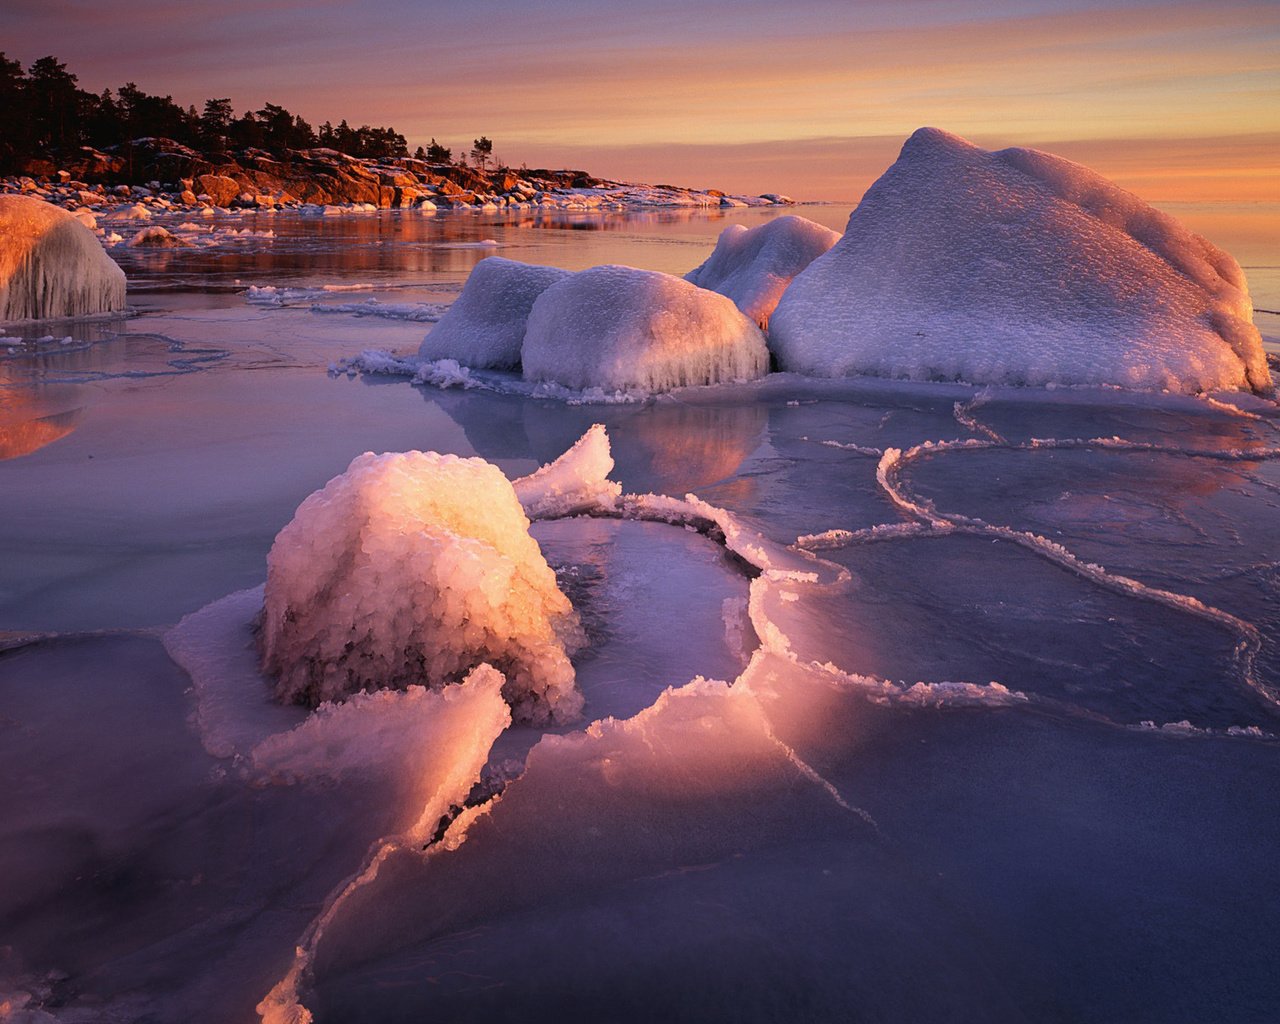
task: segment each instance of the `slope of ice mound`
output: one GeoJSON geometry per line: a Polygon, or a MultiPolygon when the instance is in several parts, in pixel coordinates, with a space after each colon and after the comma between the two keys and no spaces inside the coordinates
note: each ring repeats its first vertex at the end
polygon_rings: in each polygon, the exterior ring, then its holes
{"type": "Polygon", "coordinates": [[[95,236],[78,218],[44,201],[24,196],[0,196],[0,320],[40,319],[97,314],[125,308],[125,274],[105,252],[95,236]]]}
{"type": "Polygon", "coordinates": [[[722,232],[710,257],[702,264],[684,276],[687,281],[731,298],[739,309],[761,327],[767,329],[770,317],[789,283],[814,260],[829,250],[841,238],[840,234],[803,217],[787,215],[750,229],[740,224],[731,225],[722,232]]]}
{"type": "Polygon", "coordinates": [[[476,368],[513,369],[520,365],[522,343],[530,311],[536,299],[551,285],[568,276],[570,272],[551,267],[525,264],[499,257],[489,257],[478,263],[471,272],[460,295],[420,345],[419,356],[427,360],[454,359],[464,365],[476,368]]]}
{"type": "Polygon", "coordinates": [[[567,655],[581,641],[577,617],[528,530],[529,523],[509,482],[496,467],[482,460],[419,452],[357,456],[345,473],[308,497],[276,539],[269,554],[262,635],[264,669],[276,678],[280,700],[316,705],[361,691],[456,682],[481,663],[490,663],[508,678],[503,690],[517,720],[537,724],[574,719],[583,705],[567,655]]]}
{"type": "Polygon", "coordinates": [[[608,508],[614,506],[621,494],[621,485],[607,479],[614,467],[609,440],[603,424],[595,424],[563,455],[529,475],[513,481],[514,490],[526,514],[532,519],[563,517],[589,509],[608,508]]]}
{"type": "Polygon", "coordinates": [[[1174,220],[1080,165],[1034,150],[985,151],[945,132],[925,127],[908,139],[897,162],[867,191],[840,241],[794,280],[771,319],[771,346],[782,368],[826,376],[860,374],[917,379],[956,379],[979,383],[1111,385],[1185,392],[1218,388],[1269,389],[1271,385],[1243,274],[1235,260],[1174,220]]]}
{"type": "Polygon", "coordinates": [[[727,298],[666,274],[620,266],[600,266],[576,273],[549,287],[533,304],[523,345],[523,372],[526,380],[552,382],[577,389],[665,391],[677,387],[757,378],[768,371],[768,354],[761,331],[727,298]]]}

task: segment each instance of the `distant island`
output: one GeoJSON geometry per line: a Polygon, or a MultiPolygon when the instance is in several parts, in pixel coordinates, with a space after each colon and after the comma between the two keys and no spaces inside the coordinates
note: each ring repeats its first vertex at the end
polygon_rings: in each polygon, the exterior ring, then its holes
{"type": "Polygon", "coordinates": [[[161,198],[177,206],[250,207],[500,208],[515,205],[587,208],[602,206],[744,206],[789,204],[789,198],[775,193],[751,196],[666,185],[639,186],[598,178],[582,170],[510,167],[495,159],[493,141],[481,135],[456,161],[451,150],[433,140],[410,153],[405,137],[391,127],[322,123],[318,129],[283,107],[269,102],[236,118],[229,98],[208,98],[201,111],[178,104],[171,96],[149,95],[132,83],[97,94],[80,89],[77,77],[52,55],[35,60],[28,69],[0,53],[0,192],[33,192],[69,208],[161,198]]]}

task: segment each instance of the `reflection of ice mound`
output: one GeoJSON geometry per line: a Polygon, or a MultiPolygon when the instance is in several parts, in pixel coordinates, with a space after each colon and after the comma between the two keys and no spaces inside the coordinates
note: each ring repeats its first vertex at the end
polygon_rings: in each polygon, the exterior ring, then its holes
{"type": "Polygon", "coordinates": [[[840,238],[840,234],[805,218],[787,215],[750,229],[740,224],[731,225],[722,232],[710,257],[702,264],[684,276],[692,284],[726,295],[749,317],[762,327],[767,327],[769,319],[783,292],[794,278],[814,260],[829,250],[840,238]]]}
{"type": "Polygon", "coordinates": [[[840,242],[797,277],[780,302],[771,321],[771,345],[782,368],[830,376],[860,373],[917,379],[958,379],[983,383],[1112,385],[1187,392],[1218,387],[1267,389],[1270,383],[1243,275],[1235,259],[1085,167],[1031,149],[988,152],[937,129],[921,129],[907,141],[897,162],[867,191],[840,242]]]}
{"type": "Polygon", "coordinates": [[[489,257],[475,266],[458,298],[422,342],[418,355],[427,360],[454,359],[464,365],[477,368],[511,369],[520,366],[522,343],[530,311],[536,299],[551,285],[568,276],[569,272],[552,267],[529,265],[497,257],[489,257]]]}
{"type": "Polygon", "coordinates": [[[530,315],[522,353],[525,379],[552,382],[578,389],[665,391],[675,387],[757,378],[768,370],[768,354],[760,331],[729,299],[669,275],[618,266],[602,266],[579,272],[551,286],[537,300],[530,315]]]}
{"type": "Polygon", "coordinates": [[[278,698],[314,705],[362,691],[456,682],[478,664],[488,662],[507,676],[504,693],[517,719],[538,724],[575,718],[582,705],[566,651],[579,641],[578,619],[532,537],[513,488],[497,468],[479,459],[413,452],[358,456],[345,473],[308,497],[278,536],[269,555],[262,640],[265,669],[277,678],[278,698]]]}
{"type": "Polygon", "coordinates": [[[529,518],[550,518],[568,515],[591,508],[612,507],[622,493],[620,485],[607,479],[614,466],[609,439],[603,425],[595,424],[565,454],[526,477],[513,481],[514,491],[529,518]]]}
{"type": "Polygon", "coordinates": [[[0,196],[0,321],[90,315],[125,308],[125,274],[105,252],[91,231],[76,217],[41,200],[22,196],[0,196]]]}

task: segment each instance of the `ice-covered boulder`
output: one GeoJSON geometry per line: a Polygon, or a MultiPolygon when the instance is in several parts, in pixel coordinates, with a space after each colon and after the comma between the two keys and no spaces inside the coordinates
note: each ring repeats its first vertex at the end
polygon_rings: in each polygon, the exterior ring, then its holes
{"type": "Polygon", "coordinates": [[[75,216],[42,200],[18,195],[0,196],[0,320],[37,319],[88,315],[124,309],[126,285],[124,273],[106,253],[93,233],[75,216]]]}
{"type": "Polygon", "coordinates": [[[514,369],[520,365],[522,344],[530,311],[536,299],[551,285],[568,276],[569,272],[551,267],[525,264],[499,257],[489,257],[479,262],[472,271],[460,295],[422,342],[418,355],[427,360],[453,359],[464,365],[476,368],[514,369]]]}
{"type": "Polygon", "coordinates": [[[458,682],[477,665],[487,662],[507,676],[503,691],[517,720],[536,724],[574,719],[583,705],[567,655],[582,642],[577,618],[540,551],[511,484],[495,466],[483,461],[430,452],[357,456],[345,473],[308,497],[276,539],[269,555],[261,639],[264,667],[277,681],[277,696],[285,701],[316,705],[361,691],[458,682]]]}
{"type": "Polygon", "coordinates": [[[522,359],[524,376],[527,380],[553,382],[576,389],[665,391],[677,387],[757,378],[768,371],[768,354],[761,331],[727,298],[670,275],[620,266],[601,266],[576,273],[548,288],[534,303],[525,335],[522,359]]]}
{"type": "Polygon", "coordinates": [[[731,225],[722,232],[710,257],[684,277],[691,283],[727,296],[749,317],[761,327],[767,329],[770,316],[789,283],[814,260],[829,250],[841,237],[838,233],[803,217],[787,215],[749,229],[740,224],[731,225]]]}
{"type": "Polygon", "coordinates": [[[782,369],[827,376],[859,374],[918,379],[956,379],[979,383],[1111,385],[1185,392],[1218,388],[1270,389],[1271,383],[1243,274],[1233,257],[1085,167],[1039,151],[1013,148],[991,153],[938,129],[924,128],[908,139],[898,160],[872,185],[850,218],[844,238],[797,277],[779,303],[770,324],[770,344],[782,369]]]}

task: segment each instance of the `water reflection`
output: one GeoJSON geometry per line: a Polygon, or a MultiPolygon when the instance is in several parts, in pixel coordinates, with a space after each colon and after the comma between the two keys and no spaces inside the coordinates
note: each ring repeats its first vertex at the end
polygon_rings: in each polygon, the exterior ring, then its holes
{"type": "Polygon", "coordinates": [[[32,391],[0,392],[4,397],[0,401],[0,460],[14,459],[34,452],[70,434],[83,417],[84,409],[81,405],[66,406],[77,399],[75,390],[68,388],[43,388],[32,391]]]}
{"type": "MultiPolygon", "coordinates": [[[[408,210],[326,217],[293,213],[223,215],[209,220],[213,229],[273,233],[273,237],[229,238],[217,246],[151,250],[116,245],[110,252],[126,271],[132,292],[223,289],[239,286],[240,282],[277,283],[324,277],[349,281],[366,277],[383,284],[398,277],[426,275],[460,281],[481,258],[494,253],[575,269],[606,263],[624,263],[682,274],[703,260],[723,228],[732,222],[750,226],[796,211],[785,207],[735,209],[663,209],[632,211],[507,210],[495,213],[449,212],[430,217],[408,210]]],[[[801,214],[843,227],[849,207],[804,207],[801,214]]],[[[185,219],[184,213],[157,220],[174,228],[185,219]]]]}
{"type": "MultiPolygon", "coordinates": [[[[530,400],[496,394],[422,389],[423,399],[445,411],[462,429],[477,454],[490,461],[527,459],[543,465],[564,453],[593,423],[604,423],[609,430],[616,467],[613,475],[630,491],[653,491],[681,495],[732,476],[764,440],[769,408],[760,404],[698,404],[664,401],[615,406],[566,406],[558,402],[530,400]]],[[[734,482],[748,489],[755,485],[751,479],[734,482]]]]}

